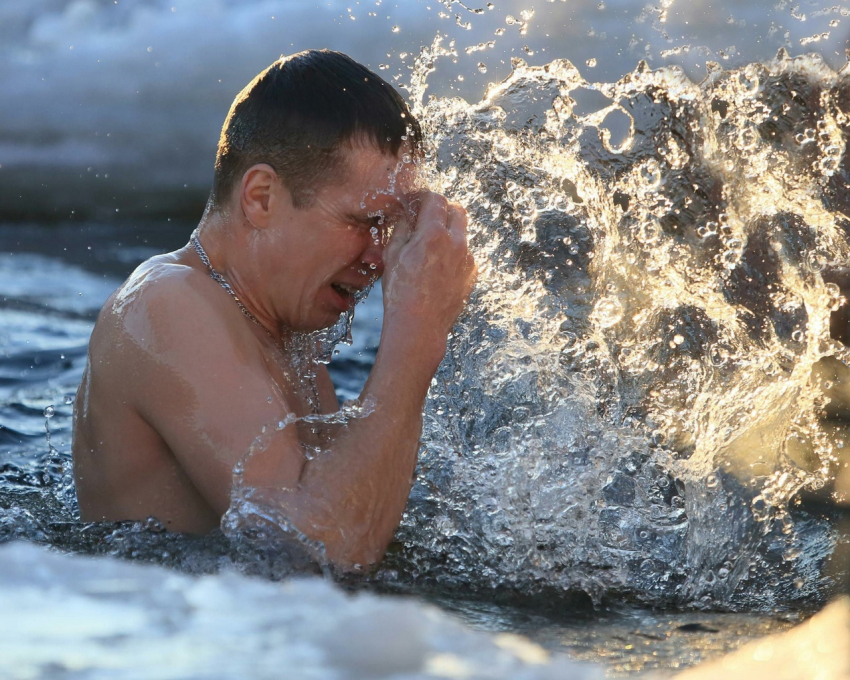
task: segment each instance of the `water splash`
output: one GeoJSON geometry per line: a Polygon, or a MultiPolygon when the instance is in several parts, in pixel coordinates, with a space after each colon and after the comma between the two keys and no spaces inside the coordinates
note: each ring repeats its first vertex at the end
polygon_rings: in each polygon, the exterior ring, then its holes
{"type": "Polygon", "coordinates": [[[56,451],[51,442],[50,420],[55,414],[55,408],[52,404],[44,408],[43,414],[45,419],[44,427],[45,429],[46,442],[49,454],[52,454],[56,451]]]}
{"type": "Polygon", "coordinates": [[[792,58],[783,52],[769,62],[726,72],[715,66],[699,85],[675,68],[650,71],[644,63],[616,83],[588,83],[566,59],[535,68],[515,59],[513,74],[478,103],[421,97],[438,43],[419,60],[418,111],[434,144],[426,169],[432,187],[466,206],[481,278],[468,310],[456,329],[428,400],[419,473],[400,535],[405,548],[396,558],[400,571],[420,580],[458,587],[583,590],[596,597],[617,592],[657,604],[769,607],[826,593],[819,568],[832,543],[826,524],[788,506],[800,491],[825,489],[834,481],[837,424],[825,425],[824,396],[812,376],[825,361],[847,362],[848,350],[830,337],[830,315],[842,302],[840,289],[828,281],[829,268],[850,256],[844,131],[850,106],[846,71],[834,72],[816,55],[792,58]],[[608,103],[583,114],[578,102],[588,90],[608,103]]]}
{"type": "MultiPolygon", "coordinates": [[[[820,567],[832,541],[825,523],[788,505],[803,490],[830,493],[844,427],[813,375],[846,382],[846,349],[829,337],[829,320],[843,293],[829,280],[833,266],[847,258],[847,72],[830,71],[817,56],[777,59],[728,72],[710,63],[708,79],[696,85],[675,68],[651,72],[644,63],[616,83],[591,83],[565,59],[535,68],[515,60],[513,75],[478,104],[423,97],[438,57],[457,57],[456,45],[439,40],[418,57],[409,87],[435,148],[424,167],[432,187],[467,205],[481,278],[471,306],[457,329],[428,401],[419,477],[400,534],[402,545],[383,572],[408,579],[476,589],[583,590],[597,597],[621,593],[655,604],[770,607],[827,594],[820,567]]],[[[228,551],[204,560],[185,536],[166,540],[153,522],[106,528],[76,527],[73,540],[9,502],[0,514],[0,538],[18,535],[78,549],[95,533],[91,548],[192,568],[202,560],[212,570],[228,551]]],[[[254,513],[261,520],[238,553],[241,563],[272,577],[284,573],[269,556],[274,537],[293,535],[283,514],[254,513]]],[[[31,508],[57,503],[60,510],[34,514],[65,519],[73,505],[55,487],[56,498],[45,494],[31,508]]],[[[321,357],[350,332],[345,325],[329,334],[321,357]]],[[[32,487],[47,483],[12,465],[5,476],[24,475],[32,487]]],[[[38,461],[34,470],[50,469],[52,462],[38,461]]]]}

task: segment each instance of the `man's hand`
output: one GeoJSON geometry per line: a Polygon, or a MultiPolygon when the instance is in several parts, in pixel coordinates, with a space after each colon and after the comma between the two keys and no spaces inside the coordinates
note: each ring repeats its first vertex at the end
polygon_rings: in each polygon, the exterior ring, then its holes
{"type": "Polygon", "coordinates": [[[418,204],[414,222],[403,220],[397,225],[384,253],[385,271],[383,281],[385,315],[384,320],[384,342],[415,343],[410,349],[431,356],[439,363],[445,352],[445,343],[447,336],[460,313],[473,285],[476,269],[466,241],[467,216],[463,207],[434,192],[424,191],[411,196],[411,204],[418,204]]]}

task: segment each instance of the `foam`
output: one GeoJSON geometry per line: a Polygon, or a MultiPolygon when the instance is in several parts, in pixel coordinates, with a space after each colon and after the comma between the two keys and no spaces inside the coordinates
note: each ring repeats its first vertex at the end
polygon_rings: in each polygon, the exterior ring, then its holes
{"type": "Polygon", "coordinates": [[[44,677],[46,668],[92,679],[220,677],[285,678],[409,678],[440,677],[527,680],[554,678],[565,680],[602,680],[603,670],[550,654],[526,639],[513,635],[491,635],[474,632],[435,608],[413,600],[362,594],[350,596],[331,583],[315,578],[297,578],[278,585],[229,573],[198,577],[179,575],[162,567],[144,566],[107,558],[72,557],[48,552],[23,542],[0,547],[0,664],[0,675],[11,674],[18,678],[44,677]]]}

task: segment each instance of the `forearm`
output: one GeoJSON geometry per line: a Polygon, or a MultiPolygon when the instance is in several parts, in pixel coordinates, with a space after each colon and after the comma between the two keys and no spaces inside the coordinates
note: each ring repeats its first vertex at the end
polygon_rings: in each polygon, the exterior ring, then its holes
{"type": "Polygon", "coordinates": [[[446,345],[430,341],[417,346],[389,342],[382,345],[372,371],[361,396],[361,402],[374,404],[367,416],[352,419],[338,434],[319,457],[305,464],[296,497],[292,498],[290,518],[301,531],[324,544],[329,558],[339,565],[366,565],[380,560],[397,527],[406,504],[415,467],[421,429],[423,405],[432,376],[446,345]]]}

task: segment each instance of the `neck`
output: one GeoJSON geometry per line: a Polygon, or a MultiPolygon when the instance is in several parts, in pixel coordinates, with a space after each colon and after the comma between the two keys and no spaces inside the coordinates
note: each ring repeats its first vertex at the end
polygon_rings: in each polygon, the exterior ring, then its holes
{"type": "MultiPolygon", "coordinates": [[[[223,278],[238,299],[233,303],[243,306],[247,317],[262,327],[277,344],[285,346],[291,342],[292,331],[279,321],[269,300],[265,300],[261,293],[264,289],[256,262],[261,255],[260,233],[250,225],[237,224],[231,217],[208,209],[196,230],[196,234],[213,270],[223,278]]],[[[206,270],[206,264],[200,263],[206,270]]]]}

